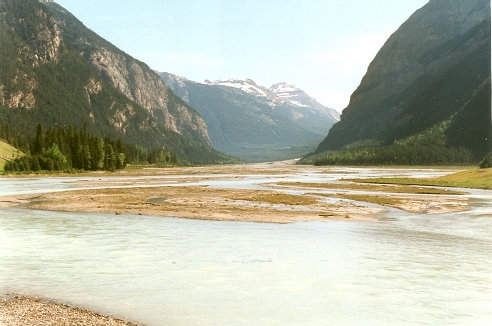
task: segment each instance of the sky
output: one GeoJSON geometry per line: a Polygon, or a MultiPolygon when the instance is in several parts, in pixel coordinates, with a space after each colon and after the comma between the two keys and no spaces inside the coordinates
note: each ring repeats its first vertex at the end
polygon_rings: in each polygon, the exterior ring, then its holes
{"type": "Polygon", "coordinates": [[[68,10],[92,30],[132,56],[146,63],[154,70],[172,73],[195,81],[251,78],[260,85],[268,87],[277,82],[286,82],[302,89],[323,104],[340,112],[348,105],[351,93],[356,89],[365,73],[369,64],[387,39],[414,12],[426,4],[428,0],[200,0],[141,0],[137,1],[107,0],[56,0],[56,2],[68,10]]]}

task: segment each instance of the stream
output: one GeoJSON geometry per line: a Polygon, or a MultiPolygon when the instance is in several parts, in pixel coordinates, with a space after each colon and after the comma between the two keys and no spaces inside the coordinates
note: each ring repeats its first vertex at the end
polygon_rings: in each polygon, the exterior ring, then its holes
{"type": "MultiPolygon", "coordinates": [[[[311,325],[491,325],[492,318],[492,192],[487,190],[464,190],[469,193],[471,210],[452,214],[430,215],[414,214],[394,209],[386,209],[380,222],[327,221],[280,224],[204,221],[150,216],[55,212],[16,208],[0,209],[0,295],[15,293],[48,298],[148,325],[229,325],[311,325]]],[[[201,181],[198,174],[196,183],[218,187],[255,188],[266,182],[285,181],[328,182],[346,177],[389,176],[399,175],[421,177],[437,176],[447,172],[439,170],[345,169],[347,173],[323,174],[312,168],[286,175],[251,175],[201,181]]],[[[0,196],[70,190],[91,177],[41,177],[30,178],[0,179],[0,196]]],[[[152,185],[166,184],[166,177],[156,177],[152,185]]]]}

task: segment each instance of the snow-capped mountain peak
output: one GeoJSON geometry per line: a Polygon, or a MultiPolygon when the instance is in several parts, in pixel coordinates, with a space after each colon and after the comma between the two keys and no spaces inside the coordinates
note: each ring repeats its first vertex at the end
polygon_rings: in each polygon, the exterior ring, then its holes
{"type": "Polygon", "coordinates": [[[290,94],[294,92],[298,92],[300,89],[290,84],[284,83],[286,82],[283,82],[272,85],[270,88],[270,92],[271,91],[279,96],[282,96],[282,94],[290,94]]]}
{"type": "Polygon", "coordinates": [[[340,119],[337,112],[331,109],[325,107],[317,102],[314,98],[310,96],[302,90],[290,84],[283,82],[277,83],[268,88],[261,86],[251,79],[246,78],[244,79],[239,79],[217,80],[213,81],[205,80],[203,84],[217,86],[234,88],[257,98],[261,98],[263,100],[273,109],[277,108],[280,105],[286,105],[304,110],[309,110],[322,111],[332,116],[336,120],[340,119]]]}
{"type": "Polygon", "coordinates": [[[269,90],[278,98],[280,102],[288,102],[293,105],[300,107],[311,107],[316,101],[302,90],[290,84],[283,82],[272,85],[269,90]]]}
{"type": "Polygon", "coordinates": [[[258,85],[252,80],[247,78],[245,79],[231,79],[223,81],[224,80],[219,80],[213,81],[207,80],[203,83],[210,85],[230,87],[238,89],[244,92],[257,97],[262,97],[271,98],[272,96],[269,91],[269,90],[264,87],[258,85]]]}
{"type": "Polygon", "coordinates": [[[323,114],[330,115],[334,120],[339,121],[339,113],[332,109],[326,107],[319,103],[316,99],[312,97],[304,91],[290,84],[283,82],[275,84],[268,89],[277,97],[277,103],[291,105],[299,108],[303,110],[308,110],[322,112],[323,114]]]}

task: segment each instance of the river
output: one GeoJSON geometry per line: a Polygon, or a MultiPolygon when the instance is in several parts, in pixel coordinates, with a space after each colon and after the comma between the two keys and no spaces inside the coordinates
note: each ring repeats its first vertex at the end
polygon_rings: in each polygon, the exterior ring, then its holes
{"type": "MultiPolygon", "coordinates": [[[[472,210],[466,212],[428,216],[387,209],[380,223],[334,221],[273,224],[204,221],[146,216],[55,212],[20,209],[0,209],[0,294],[17,293],[45,297],[151,325],[314,325],[490,325],[492,320],[492,207],[490,191],[470,190],[472,210]]],[[[0,179],[0,195],[9,195],[73,189],[74,181],[87,180],[83,177],[62,178],[0,179]]],[[[213,186],[254,187],[277,176],[252,175],[245,178],[231,178],[218,181],[201,181],[213,186]]],[[[431,176],[445,173],[438,170],[422,170],[356,169],[360,176],[390,175],[431,176]]],[[[330,180],[343,177],[343,173],[329,175],[310,170],[282,176],[283,180],[330,180]]]]}

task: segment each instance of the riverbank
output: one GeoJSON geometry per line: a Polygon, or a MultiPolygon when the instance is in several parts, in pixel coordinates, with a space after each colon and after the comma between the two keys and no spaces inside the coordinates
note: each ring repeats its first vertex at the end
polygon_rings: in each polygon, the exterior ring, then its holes
{"type": "Polygon", "coordinates": [[[96,326],[138,326],[139,324],[99,314],[88,310],[46,300],[23,296],[14,296],[0,300],[0,324],[12,326],[39,325],[73,325],[96,326]]]}
{"type": "Polygon", "coordinates": [[[481,189],[492,189],[492,168],[487,168],[485,169],[471,169],[450,174],[435,178],[428,178],[424,179],[420,178],[380,178],[358,179],[350,179],[350,181],[363,183],[386,184],[409,185],[419,185],[430,186],[451,187],[470,188],[481,189]]]}
{"type": "MultiPolygon", "coordinates": [[[[352,182],[347,177],[367,175],[367,169],[331,168],[293,165],[291,161],[255,164],[224,166],[212,166],[200,168],[144,169],[127,176],[122,172],[110,177],[82,178],[68,182],[74,190],[32,195],[0,197],[0,207],[26,207],[32,209],[75,212],[146,215],[222,221],[240,221],[270,223],[289,223],[303,221],[336,220],[363,221],[378,221],[387,207],[422,214],[440,214],[468,210],[468,200],[466,193],[449,189],[415,186],[370,185],[352,182]],[[298,181],[311,178],[325,180],[321,183],[291,182],[294,176],[298,181]]],[[[388,174],[413,173],[450,174],[446,171],[426,170],[401,170],[379,169],[368,174],[388,174]]],[[[367,179],[358,179],[362,182],[367,179]]]]}

